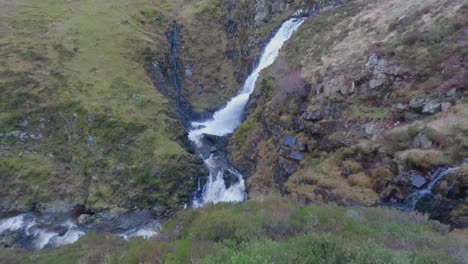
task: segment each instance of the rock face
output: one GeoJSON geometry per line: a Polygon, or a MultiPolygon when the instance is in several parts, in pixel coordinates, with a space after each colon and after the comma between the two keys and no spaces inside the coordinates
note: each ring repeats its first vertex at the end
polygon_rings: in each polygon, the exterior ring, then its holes
{"type": "MultiPolygon", "coordinates": [[[[307,21],[281,52],[277,62],[269,69],[263,72],[247,110],[248,114],[244,125],[233,135],[230,148],[235,165],[241,168],[251,188],[250,196],[269,192],[273,186],[281,192],[307,201],[333,201],[344,204],[373,204],[381,202],[402,203],[414,192],[428,186],[431,179],[426,175],[441,166],[457,166],[468,154],[465,142],[468,138],[468,119],[466,93],[458,88],[466,86],[466,82],[456,76],[463,76],[467,69],[457,47],[463,43],[462,28],[449,34],[455,39],[444,38],[438,43],[446,50],[442,56],[421,55],[420,50],[434,50],[433,46],[421,40],[430,35],[434,26],[431,21],[440,14],[448,24],[458,20],[467,21],[464,11],[452,12],[450,8],[439,3],[425,3],[413,10],[408,1],[399,1],[394,7],[381,0],[371,7],[357,2],[349,2],[307,21]],[[428,20],[422,21],[414,13],[440,7],[441,14],[429,13],[428,20]],[[385,21],[400,21],[387,28],[385,21]],[[361,20],[370,19],[368,24],[354,24],[361,20]],[[371,36],[363,32],[380,32],[371,36]],[[291,85],[300,82],[302,87],[291,85]],[[404,15],[405,23],[399,20],[404,15]],[[452,72],[447,77],[444,72],[452,72]],[[409,28],[417,29],[413,33],[409,28]]],[[[447,192],[443,195],[445,203],[434,201],[433,218],[439,218],[447,210],[462,220],[459,200],[447,192]]],[[[258,23],[264,19],[267,1],[256,1],[258,10],[258,23]]],[[[442,219],[451,223],[457,222],[450,219],[442,219]]]]}

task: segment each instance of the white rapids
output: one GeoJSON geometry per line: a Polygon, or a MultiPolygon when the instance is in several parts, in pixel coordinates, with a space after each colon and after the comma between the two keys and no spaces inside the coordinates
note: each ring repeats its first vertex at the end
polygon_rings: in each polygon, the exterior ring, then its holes
{"type": "MultiPolygon", "coordinates": [[[[244,111],[250,96],[254,90],[256,82],[262,70],[272,65],[278,56],[279,52],[283,45],[302,24],[306,18],[290,18],[284,22],[274,36],[270,39],[261,56],[259,63],[253,71],[248,77],[239,93],[228,102],[226,106],[215,112],[211,119],[201,122],[191,122],[193,129],[189,133],[189,138],[198,148],[203,147],[202,139],[204,134],[218,136],[224,136],[230,134],[241,124],[244,111]]],[[[205,164],[210,172],[207,182],[203,189],[202,197],[194,202],[195,207],[206,203],[231,202],[241,202],[246,198],[245,185],[242,175],[233,169],[216,166],[216,157],[211,156],[205,160],[205,164]],[[238,182],[227,188],[223,179],[223,175],[227,170],[238,177],[238,182]]]]}
{"type": "Polygon", "coordinates": [[[60,226],[67,230],[66,232],[61,234],[60,232],[54,231],[47,228],[39,227],[35,217],[29,214],[21,214],[16,216],[0,220],[0,236],[9,232],[16,232],[28,240],[27,248],[40,249],[47,247],[56,247],[62,245],[71,244],[77,241],[82,236],[86,233],[81,230],[79,230],[77,226],[69,220],[60,226]]]}
{"type": "MultiPolygon", "coordinates": [[[[57,222],[51,221],[49,217],[54,215],[47,215],[42,217],[29,213],[24,213],[18,215],[2,219],[0,219],[0,239],[13,235],[18,240],[17,244],[26,249],[35,249],[52,248],[74,243],[89,232],[96,231],[100,231],[99,227],[95,226],[94,230],[92,226],[80,225],[70,218],[57,222]]],[[[159,221],[155,220],[125,229],[128,221],[118,222],[115,230],[108,231],[121,237],[127,240],[134,237],[143,237],[148,239],[154,237],[159,233],[160,225],[159,221]],[[119,230],[123,226],[124,228],[119,230]]]]}

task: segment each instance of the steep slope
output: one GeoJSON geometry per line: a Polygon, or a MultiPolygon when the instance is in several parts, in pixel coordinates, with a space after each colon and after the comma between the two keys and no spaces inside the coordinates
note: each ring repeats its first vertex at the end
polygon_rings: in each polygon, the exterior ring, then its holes
{"type": "Polygon", "coordinates": [[[76,1],[1,1],[1,48],[0,83],[1,87],[0,152],[1,157],[0,166],[0,212],[36,209],[47,207],[66,207],[81,203],[93,210],[109,209],[120,210],[145,207],[154,209],[160,214],[183,206],[192,190],[195,178],[205,173],[200,160],[185,150],[181,140],[185,138],[184,130],[176,116],[172,103],[154,88],[144,68],[145,51],[166,42],[165,31],[169,22],[160,20],[158,14],[170,17],[172,1],[76,1]]]}
{"type": "Polygon", "coordinates": [[[197,178],[206,174],[200,159],[187,152],[186,136],[175,100],[176,91],[172,84],[173,76],[179,77],[181,84],[181,99],[190,118],[192,107],[195,111],[204,112],[220,105],[235,92],[256,58],[262,42],[281,21],[305,2],[285,3],[278,1],[189,1],[149,0],[104,2],[100,1],[50,1],[8,0],[0,2],[0,51],[2,58],[0,69],[1,100],[0,129],[0,178],[3,184],[0,188],[0,213],[49,208],[68,208],[81,203],[93,211],[107,210],[120,211],[145,208],[153,209],[158,215],[168,215],[188,202],[197,178]],[[174,22],[178,29],[177,57],[172,59],[170,37],[174,22]],[[175,70],[172,64],[175,60],[177,65],[175,70]]]}
{"type": "MultiPolygon", "coordinates": [[[[466,61],[468,54],[467,44],[468,6],[462,1],[380,1],[358,0],[349,2],[335,9],[329,10],[306,22],[282,52],[281,58],[263,74],[263,79],[257,83],[256,93],[251,100],[247,119],[232,137],[230,147],[233,161],[248,177],[248,187],[251,197],[260,197],[268,193],[280,191],[306,201],[334,201],[344,204],[356,203],[370,205],[380,201],[396,203],[405,201],[411,192],[429,184],[431,171],[441,166],[458,166],[467,156],[468,117],[466,96],[468,80],[466,61]],[[413,181],[418,174],[424,179],[421,185],[413,181]]],[[[457,173],[438,185],[441,190],[436,198],[436,206],[429,209],[433,216],[466,228],[467,204],[466,169],[460,168],[457,173]]]]}

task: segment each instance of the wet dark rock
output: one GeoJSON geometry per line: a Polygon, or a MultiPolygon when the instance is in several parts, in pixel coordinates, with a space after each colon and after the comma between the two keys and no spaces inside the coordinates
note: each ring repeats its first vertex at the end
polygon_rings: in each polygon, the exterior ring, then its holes
{"type": "Polygon", "coordinates": [[[225,170],[224,172],[223,170],[223,178],[226,188],[228,188],[233,185],[239,182],[239,178],[236,174],[229,170],[225,170]]]}
{"type": "Polygon", "coordinates": [[[297,163],[287,159],[283,158],[282,157],[279,161],[279,165],[280,175],[284,176],[284,178],[286,178],[291,175],[295,172],[297,171],[297,163]]]}
{"type": "Polygon", "coordinates": [[[237,33],[238,29],[238,24],[234,21],[230,19],[226,21],[225,26],[225,31],[228,37],[228,38],[232,38],[237,33]]]}
{"type": "Polygon", "coordinates": [[[215,152],[219,149],[215,146],[211,146],[210,148],[210,152],[214,153],[215,152]]]}
{"type": "MultiPolygon", "coordinates": [[[[225,50],[224,56],[229,59],[232,60],[237,59],[239,56],[239,52],[236,50],[227,50],[226,52],[225,50]]],[[[237,74],[236,80],[237,79],[243,79],[244,76],[238,73],[237,74]]]]}

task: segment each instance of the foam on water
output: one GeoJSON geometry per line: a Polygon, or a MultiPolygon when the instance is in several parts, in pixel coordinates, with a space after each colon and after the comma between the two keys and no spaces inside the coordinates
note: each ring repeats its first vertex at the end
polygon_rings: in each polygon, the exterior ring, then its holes
{"type": "Polygon", "coordinates": [[[258,65],[246,80],[242,89],[239,94],[232,98],[226,105],[226,106],[214,113],[213,117],[209,120],[202,122],[192,122],[192,126],[196,128],[189,132],[189,138],[199,144],[199,140],[202,134],[206,134],[219,136],[223,136],[231,133],[240,125],[245,107],[249,99],[250,95],[254,90],[256,82],[262,70],[272,65],[275,60],[278,56],[280,50],[283,45],[301,25],[304,21],[304,18],[291,18],[283,23],[275,35],[271,39],[264,50],[258,65]]]}
{"type": "Polygon", "coordinates": [[[8,231],[16,231],[22,228],[24,224],[24,215],[20,215],[16,216],[0,220],[0,234],[5,232],[8,231]]]}

